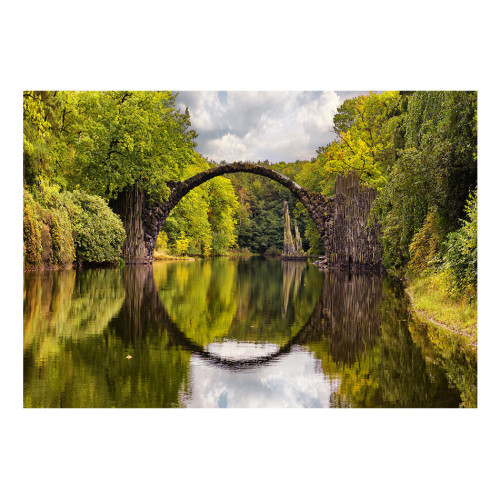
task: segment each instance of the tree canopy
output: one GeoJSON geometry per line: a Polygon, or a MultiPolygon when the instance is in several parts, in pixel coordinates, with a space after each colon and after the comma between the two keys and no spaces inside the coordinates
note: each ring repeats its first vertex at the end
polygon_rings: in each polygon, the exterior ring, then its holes
{"type": "Polygon", "coordinates": [[[71,143],[75,150],[76,161],[72,177],[77,188],[84,185],[95,194],[109,198],[115,197],[117,193],[127,188],[136,187],[148,193],[152,200],[165,200],[169,192],[166,182],[170,180],[181,180],[193,157],[195,132],[189,129],[190,125],[189,112],[182,113],[175,108],[175,96],[170,92],[109,91],[111,92],[75,92],[66,94],[67,104],[75,117],[70,136],[71,143]]]}

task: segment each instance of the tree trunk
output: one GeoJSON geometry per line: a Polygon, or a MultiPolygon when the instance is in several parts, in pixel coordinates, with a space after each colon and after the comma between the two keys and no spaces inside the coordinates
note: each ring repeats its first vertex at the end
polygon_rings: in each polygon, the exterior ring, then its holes
{"type": "Polygon", "coordinates": [[[152,263],[152,257],[147,250],[145,242],[145,233],[142,219],[144,203],[144,193],[135,187],[119,193],[118,198],[110,203],[111,208],[120,216],[126,232],[126,238],[123,247],[122,254],[127,264],[148,264],[152,263]]]}

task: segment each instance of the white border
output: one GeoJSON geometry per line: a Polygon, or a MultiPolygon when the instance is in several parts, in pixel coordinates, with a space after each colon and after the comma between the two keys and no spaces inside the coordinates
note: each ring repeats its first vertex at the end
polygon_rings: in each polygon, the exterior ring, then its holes
{"type": "Polygon", "coordinates": [[[494,482],[498,464],[498,392],[493,369],[498,351],[497,303],[498,153],[493,150],[498,140],[497,18],[485,2],[366,2],[264,2],[192,1],[176,5],[153,2],[95,2],[75,3],[26,1],[6,8],[1,32],[2,64],[3,221],[2,262],[7,271],[2,289],[2,311],[9,320],[3,332],[7,347],[2,355],[2,460],[6,498],[155,498],[161,495],[183,498],[214,496],[225,498],[318,498],[321,494],[346,495],[350,498],[492,498],[498,489],[494,482]],[[354,411],[236,410],[231,411],[179,410],[22,410],[22,339],[21,226],[21,90],[34,89],[118,89],[249,90],[479,89],[480,272],[479,379],[479,410],[358,410],[354,411]]]}

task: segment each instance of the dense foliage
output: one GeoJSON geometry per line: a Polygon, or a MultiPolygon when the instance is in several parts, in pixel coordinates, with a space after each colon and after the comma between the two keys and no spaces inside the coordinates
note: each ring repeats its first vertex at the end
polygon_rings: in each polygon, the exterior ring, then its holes
{"type": "Polygon", "coordinates": [[[102,198],[77,191],[63,193],[62,198],[69,215],[73,229],[73,235],[77,259],[86,262],[95,262],[100,263],[118,261],[121,255],[122,244],[125,238],[125,231],[119,217],[113,212],[102,198]]]}
{"type": "Polygon", "coordinates": [[[415,92],[407,98],[407,108],[402,127],[402,140],[405,147],[399,151],[399,157],[392,167],[390,176],[379,199],[384,231],[383,242],[387,267],[402,267],[410,260],[409,247],[413,238],[423,225],[429,211],[436,210],[443,236],[458,228],[460,218],[464,216],[465,205],[469,192],[475,188],[477,181],[477,98],[475,92],[415,92]]]}
{"type": "Polygon", "coordinates": [[[75,251],[70,218],[64,205],[64,201],[58,190],[42,184],[34,197],[27,189],[23,193],[23,240],[25,265],[30,267],[65,266],[72,262],[75,257],[75,251]]]}

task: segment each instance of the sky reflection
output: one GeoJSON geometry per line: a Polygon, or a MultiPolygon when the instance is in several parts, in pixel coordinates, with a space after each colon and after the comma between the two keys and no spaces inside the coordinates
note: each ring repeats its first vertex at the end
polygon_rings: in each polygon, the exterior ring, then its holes
{"type": "MultiPolygon", "coordinates": [[[[183,402],[187,407],[206,408],[229,407],[264,408],[287,407],[298,408],[329,407],[330,397],[335,384],[323,375],[319,361],[315,359],[313,353],[298,347],[278,360],[268,365],[260,366],[258,370],[229,371],[210,364],[198,356],[192,356],[190,363],[189,386],[189,394],[183,402]]],[[[263,344],[254,349],[259,355],[270,354],[275,346],[269,345],[266,352],[263,344]]]]}

